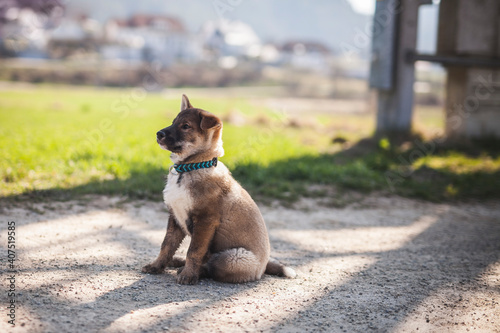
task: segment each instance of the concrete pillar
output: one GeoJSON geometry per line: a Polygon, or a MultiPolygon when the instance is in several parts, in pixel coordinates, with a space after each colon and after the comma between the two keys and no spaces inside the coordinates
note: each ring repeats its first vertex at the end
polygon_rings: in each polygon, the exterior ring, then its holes
{"type": "MultiPolygon", "coordinates": [[[[500,71],[487,68],[448,66],[447,70],[446,99],[445,107],[446,121],[446,135],[452,139],[487,138],[500,138],[500,71]]],[[[466,57],[475,57],[500,58],[500,0],[482,0],[478,1],[462,0],[441,0],[439,22],[438,45],[437,50],[439,54],[466,57]]]]}
{"type": "Polygon", "coordinates": [[[378,101],[377,124],[376,130],[377,134],[387,134],[396,133],[406,134],[410,132],[411,128],[413,104],[413,87],[415,76],[415,71],[414,64],[406,61],[406,55],[409,50],[416,50],[418,15],[418,8],[421,2],[420,0],[400,0],[398,19],[396,24],[397,30],[396,56],[395,58],[396,64],[393,88],[389,90],[378,89],[378,101]]]}

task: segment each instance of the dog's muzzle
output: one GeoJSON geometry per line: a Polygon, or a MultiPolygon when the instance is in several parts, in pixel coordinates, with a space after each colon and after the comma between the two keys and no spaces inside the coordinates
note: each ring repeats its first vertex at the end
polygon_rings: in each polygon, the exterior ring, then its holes
{"type": "Polygon", "coordinates": [[[157,140],[161,140],[165,138],[166,137],[166,133],[161,130],[156,133],[157,140]]]}
{"type": "Polygon", "coordinates": [[[164,149],[168,150],[172,152],[178,153],[182,151],[182,143],[176,143],[169,130],[167,129],[162,129],[156,133],[156,140],[159,145],[164,149]]]}
{"type": "Polygon", "coordinates": [[[172,141],[172,139],[169,134],[169,132],[165,131],[165,129],[158,131],[156,134],[157,143],[161,145],[167,145],[169,140],[172,141]]]}

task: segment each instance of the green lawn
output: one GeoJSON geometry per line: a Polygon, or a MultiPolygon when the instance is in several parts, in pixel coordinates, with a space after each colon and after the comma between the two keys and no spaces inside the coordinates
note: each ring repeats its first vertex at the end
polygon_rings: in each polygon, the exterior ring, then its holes
{"type": "MultiPolygon", "coordinates": [[[[500,197],[500,159],[496,149],[446,150],[437,147],[429,153],[418,154],[419,145],[412,141],[398,147],[386,140],[355,142],[361,138],[370,136],[374,117],[366,114],[347,114],[315,115],[313,109],[306,117],[316,119],[317,126],[296,127],[288,125],[289,119],[278,111],[253,105],[250,99],[199,98],[190,95],[192,103],[223,117],[236,110],[247,119],[243,127],[225,123],[223,136],[226,155],[221,159],[233,172],[234,176],[260,200],[276,198],[287,201],[294,200],[301,195],[321,195],[325,193],[309,186],[315,184],[334,185],[337,190],[353,189],[363,191],[376,190],[437,201],[441,200],[500,197]],[[348,147],[332,143],[332,138],[340,135],[352,144],[348,147]]],[[[156,131],[168,125],[178,111],[181,98],[167,99],[158,94],[131,89],[121,90],[41,86],[35,89],[0,91],[0,196],[17,200],[25,198],[73,198],[81,194],[115,194],[160,200],[166,171],[171,163],[167,153],[159,148],[154,140],[156,131]]],[[[435,125],[437,114],[427,111],[417,118],[419,126],[435,125]]]]}

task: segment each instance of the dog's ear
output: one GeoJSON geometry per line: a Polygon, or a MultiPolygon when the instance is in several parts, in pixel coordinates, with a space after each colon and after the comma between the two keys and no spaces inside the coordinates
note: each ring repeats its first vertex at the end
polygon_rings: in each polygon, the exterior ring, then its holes
{"type": "Polygon", "coordinates": [[[184,93],[182,96],[181,107],[181,111],[183,111],[187,109],[193,108],[193,107],[190,102],[188,98],[184,93]]]}
{"type": "Polygon", "coordinates": [[[200,110],[200,116],[201,120],[200,123],[200,127],[203,131],[204,130],[221,127],[222,123],[220,119],[216,116],[206,111],[202,110],[200,110]]]}

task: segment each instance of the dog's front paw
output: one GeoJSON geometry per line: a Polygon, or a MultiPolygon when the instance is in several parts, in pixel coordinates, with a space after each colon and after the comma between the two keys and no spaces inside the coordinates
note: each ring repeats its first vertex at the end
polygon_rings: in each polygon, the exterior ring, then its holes
{"type": "Polygon", "coordinates": [[[143,267],[141,271],[144,273],[151,274],[159,274],[163,273],[164,269],[164,267],[160,267],[152,263],[153,264],[149,264],[143,267]]]}
{"type": "Polygon", "coordinates": [[[194,274],[187,271],[189,270],[183,269],[182,269],[180,273],[178,273],[177,279],[177,283],[182,284],[188,284],[192,285],[198,283],[199,277],[197,274],[194,274]]]}

